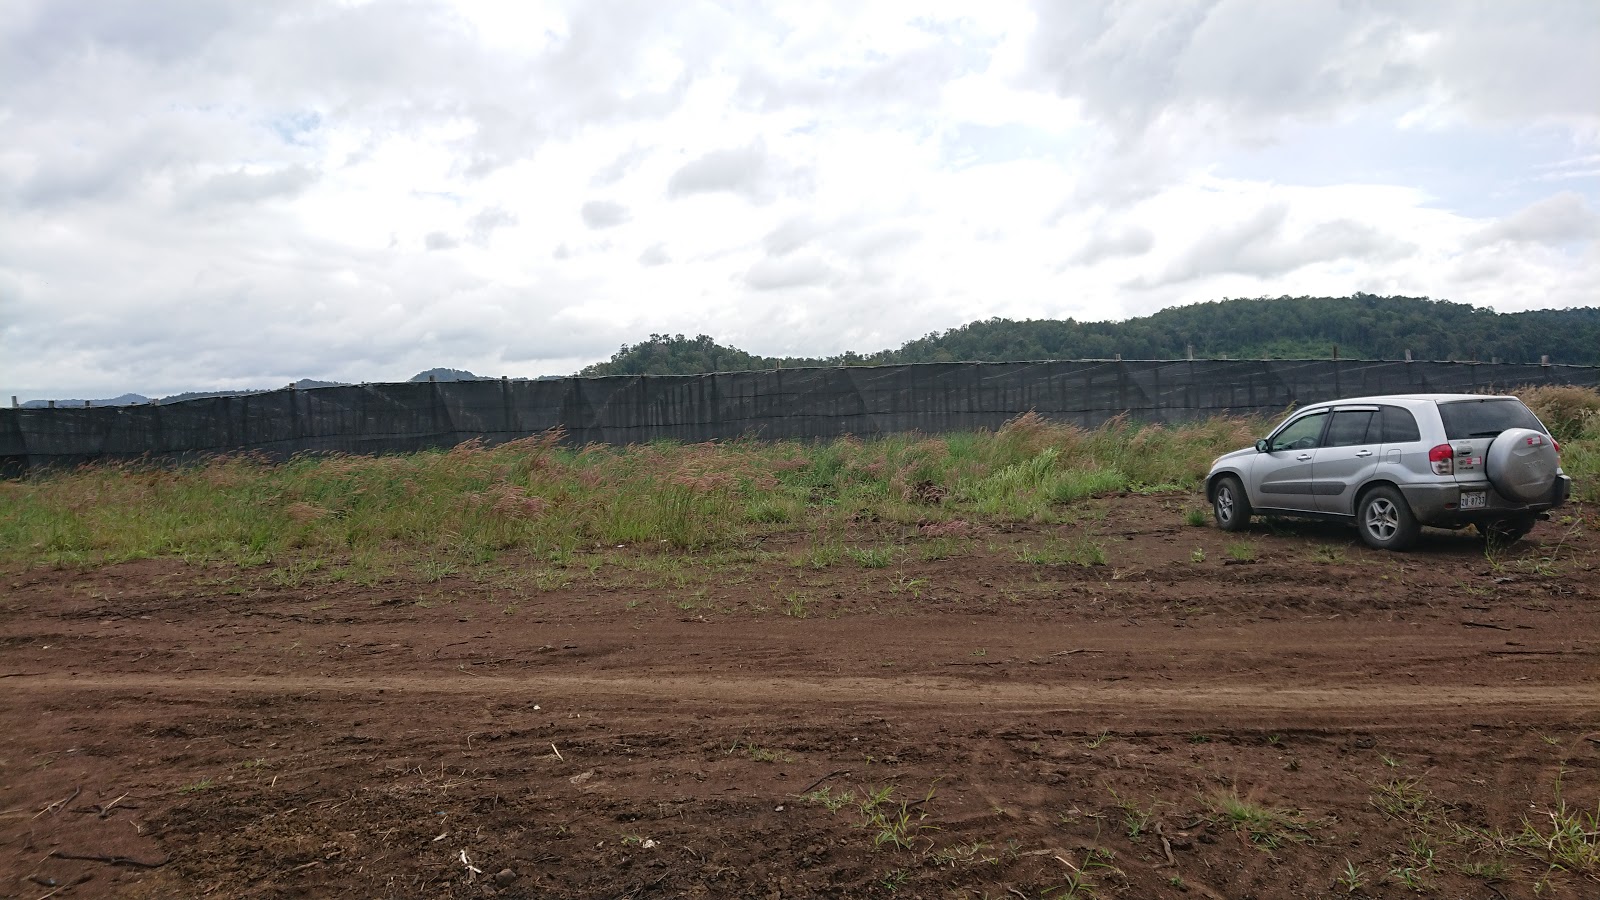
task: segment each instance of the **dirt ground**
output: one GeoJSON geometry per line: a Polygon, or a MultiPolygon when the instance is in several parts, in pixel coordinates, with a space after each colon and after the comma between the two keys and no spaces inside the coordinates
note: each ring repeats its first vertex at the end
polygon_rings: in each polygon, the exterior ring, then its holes
{"type": "Polygon", "coordinates": [[[774,533],[698,562],[649,547],[599,548],[564,561],[507,558],[492,569],[359,584],[289,565],[252,571],[152,559],[84,571],[35,568],[0,574],[0,897],[172,897],[964,897],[1297,898],[1301,897],[1600,898],[1593,858],[1600,797],[1600,516],[1573,508],[1510,549],[1492,553],[1472,533],[1430,532],[1414,553],[1378,554],[1335,526],[1265,523],[1240,537],[1183,522],[1194,497],[1129,495],[1093,500],[1075,525],[977,527],[939,538],[912,526],[862,521],[829,552],[824,535],[774,533]],[[1104,565],[1051,561],[1086,536],[1104,551],[1104,565]],[[884,560],[850,548],[890,548],[884,560]]]}

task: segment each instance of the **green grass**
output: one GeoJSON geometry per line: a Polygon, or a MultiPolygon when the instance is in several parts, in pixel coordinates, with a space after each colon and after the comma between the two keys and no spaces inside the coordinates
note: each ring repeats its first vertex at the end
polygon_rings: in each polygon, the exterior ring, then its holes
{"type": "Polygon", "coordinates": [[[177,793],[184,794],[196,793],[207,790],[213,787],[215,783],[213,779],[208,777],[180,787],[177,793]]]}
{"type": "Polygon", "coordinates": [[[896,554],[895,549],[891,547],[875,547],[873,548],[854,548],[847,551],[847,555],[859,565],[864,568],[885,568],[893,562],[896,554]]]}
{"type": "Polygon", "coordinates": [[[1070,565],[1086,567],[1106,565],[1107,558],[1103,547],[1086,537],[1081,537],[1076,539],[1065,541],[1053,538],[1040,548],[1029,548],[1018,551],[1017,557],[1019,561],[1037,565],[1070,565]]]}
{"type": "MultiPolygon", "coordinates": [[[[401,576],[435,583],[496,570],[510,553],[520,566],[532,559],[551,585],[569,583],[591,561],[590,577],[619,546],[629,555],[672,554],[711,559],[779,530],[812,535],[795,565],[820,570],[845,562],[876,569],[910,556],[933,561],[961,556],[988,523],[1090,521],[1116,501],[1084,502],[1107,494],[1168,488],[1195,491],[1215,455],[1247,445],[1267,428],[1264,422],[1225,418],[1185,425],[1138,425],[1119,417],[1094,430],[1053,424],[1029,413],[995,431],[835,440],[827,443],[734,441],[714,444],[568,447],[557,432],[490,447],[473,441],[451,450],[376,457],[302,456],[276,465],[246,454],[168,470],[140,464],[106,464],[0,482],[0,565],[82,567],[155,557],[244,569],[266,567],[279,587],[300,588],[339,582],[373,585],[401,576]],[[879,546],[852,545],[863,523],[877,523],[879,546]]],[[[1564,465],[1575,481],[1575,499],[1600,504],[1600,398],[1564,394],[1547,399],[1560,416],[1564,465]]],[[[1081,537],[1024,551],[1025,562],[1095,566],[1106,562],[1104,549],[1081,537]]],[[[1186,508],[1185,522],[1205,521],[1203,510],[1186,508]]],[[[1237,544],[1227,551],[1238,559],[1254,553],[1237,544]]],[[[1320,558],[1336,562],[1341,554],[1331,547],[1320,558]]]]}
{"type": "Polygon", "coordinates": [[[1246,835],[1252,844],[1267,850],[1275,849],[1290,841],[1302,841],[1308,838],[1308,826],[1304,818],[1296,812],[1273,807],[1243,798],[1233,791],[1215,792],[1207,798],[1207,803],[1223,824],[1246,835]]]}

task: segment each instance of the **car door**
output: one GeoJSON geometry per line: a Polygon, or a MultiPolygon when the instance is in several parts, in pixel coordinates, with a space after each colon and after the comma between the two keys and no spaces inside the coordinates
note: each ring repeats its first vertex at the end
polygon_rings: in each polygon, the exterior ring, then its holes
{"type": "Polygon", "coordinates": [[[1315,511],[1316,503],[1313,488],[1313,467],[1328,419],[1327,410],[1320,410],[1291,419],[1268,439],[1266,448],[1257,458],[1250,474],[1251,482],[1248,489],[1251,501],[1257,507],[1295,511],[1315,511]]]}
{"type": "Polygon", "coordinates": [[[1331,414],[1321,447],[1317,450],[1312,476],[1317,509],[1324,512],[1350,515],[1354,513],[1355,490],[1373,474],[1380,460],[1379,452],[1382,441],[1382,422],[1377,415],[1377,406],[1337,407],[1331,414]]]}

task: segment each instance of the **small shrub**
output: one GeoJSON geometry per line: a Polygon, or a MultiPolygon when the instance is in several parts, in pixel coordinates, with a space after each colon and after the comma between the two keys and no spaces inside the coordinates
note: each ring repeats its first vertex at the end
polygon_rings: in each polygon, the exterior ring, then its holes
{"type": "Polygon", "coordinates": [[[1302,841],[1307,839],[1307,822],[1296,812],[1272,807],[1242,798],[1234,791],[1212,793],[1208,799],[1208,804],[1224,823],[1234,830],[1244,832],[1252,843],[1264,849],[1275,849],[1287,841],[1302,841]]]}
{"type": "Polygon", "coordinates": [[[894,549],[889,547],[880,547],[878,548],[853,548],[847,551],[849,556],[859,565],[864,568],[884,568],[893,562],[895,554],[894,549]]]}
{"type": "Polygon", "coordinates": [[[1019,561],[1038,565],[1073,565],[1087,567],[1105,565],[1108,561],[1103,547],[1084,536],[1069,542],[1052,541],[1042,548],[1021,550],[1018,554],[1019,561]]]}

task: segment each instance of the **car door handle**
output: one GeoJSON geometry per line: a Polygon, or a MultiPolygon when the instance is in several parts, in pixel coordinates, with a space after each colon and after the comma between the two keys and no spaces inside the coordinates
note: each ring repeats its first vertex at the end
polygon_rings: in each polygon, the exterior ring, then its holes
{"type": "Polygon", "coordinates": [[[1362,451],[1357,451],[1354,455],[1359,458],[1363,458],[1368,457],[1373,455],[1373,452],[1369,450],[1360,450],[1362,451]]]}
{"type": "Polygon", "coordinates": [[[1308,453],[1304,454],[1300,454],[1295,458],[1299,461],[1306,461],[1312,459],[1312,455],[1308,453]]]}

